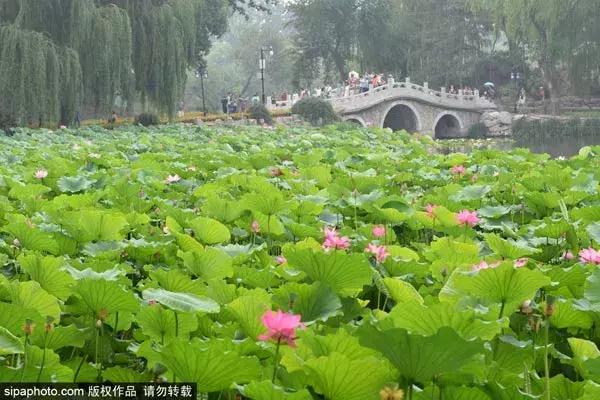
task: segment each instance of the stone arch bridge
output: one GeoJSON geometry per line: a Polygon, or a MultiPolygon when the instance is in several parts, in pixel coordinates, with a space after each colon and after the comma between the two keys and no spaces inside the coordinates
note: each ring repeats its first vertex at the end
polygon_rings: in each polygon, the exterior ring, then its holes
{"type": "Polygon", "coordinates": [[[427,85],[421,86],[407,82],[398,82],[381,86],[364,93],[330,99],[333,107],[343,120],[355,122],[365,126],[374,126],[427,134],[436,138],[466,137],[472,124],[478,123],[483,113],[497,108],[494,103],[479,96],[477,91],[471,95],[447,93],[443,89],[439,92],[429,89],[427,85]]]}

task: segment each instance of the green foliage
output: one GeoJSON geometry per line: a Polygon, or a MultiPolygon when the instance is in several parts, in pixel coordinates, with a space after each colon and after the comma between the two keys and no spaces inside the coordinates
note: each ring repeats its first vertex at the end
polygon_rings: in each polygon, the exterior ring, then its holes
{"type": "Polygon", "coordinates": [[[250,118],[254,119],[258,122],[262,120],[265,123],[270,125],[274,122],[271,114],[269,110],[262,104],[253,104],[249,110],[249,114],[250,118]]]}
{"type": "Polygon", "coordinates": [[[471,138],[481,138],[486,137],[489,133],[489,131],[487,127],[482,123],[476,123],[469,128],[468,133],[468,137],[471,138]]]}
{"type": "Polygon", "coordinates": [[[314,97],[308,97],[296,102],[292,108],[292,113],[300,115],[305,120],[315,126],[321,126],[333,123],[338,120],[338,117],[333,109],[330,102],[314,97]]]}
{"type": "Polygon", "coordinates": [[[141,125],[146,127],[160,124],[160,119],[157,114],[147,113],[143,113],[136,116],[134,123],[137,125],[141,125]]]}
{"type": "Polygon", "coordinates": [[[428,141],[381,129],[291,128],[281,131],[256,127],[218,127],[206,129],[180,125],[163,125],[152,130],[133,125],[125,129],[81,128],[76,135],[66,129],[61,135],[24,129],[12,137],[0,137],[0,280],[0,379],[5,382],[45,380],[67,382],[95,380],[122,382],[160,380],[197,382],[202,395],[211,399],[244,396],[255,400],[378,399],[397,388],[413,398],[486,399],[545,398],[594,399],[600,374],[600,355],[594,328],[600,308],[600,269],[593,262],[579,259],[581,249],[598,248],[600,146],[591,146],[570,159],[560,160],[524,151],[476,150],[467,154],[439,154],[430,150],[428,141]],[[298,315],[302,324],[281,342],[262,320],[268,310],[298,315]],[[456,214],[464,209],[477,212],[480,221],[473,227],[459,225],[456,214]],[[452,175],[449,170],[460,163],[466,167],[465,176],[452,175]],[[335,228],[338,239],[325,240],[324,228],[335,228]],[[33,175],[41,167],[49,172],[43,180],[33,175]],[[164,178],[176,174],[182,179],[167,185],[164,178]],[[572,251],[574,260],[564,259],[564,251],[572,251]]]}

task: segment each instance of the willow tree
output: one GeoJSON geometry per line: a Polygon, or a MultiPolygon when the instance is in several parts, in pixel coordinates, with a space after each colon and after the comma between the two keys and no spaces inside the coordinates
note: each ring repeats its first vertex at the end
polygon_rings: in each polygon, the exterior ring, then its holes
{"type": "Polygon", "coordinates": [[[227,17],[232,9],[241,12],[248,7],[261,8],[273,0],[0,0],[0,28],[2,32],[0,71],[0,93],[11,97],[10,111],[24,123],[39,119],[51,121],[69,121],[80,104],[99,113],[105,113],[114,105],[117,97],[131,105],[137,94],[144,103],[170,115],[174,114],[177,103],[183,99],[187,69],[194,68],[202,61],[210,48],[212,38],[222,35],[226,29],[227,17]]]}
{"type": "Polygon", "coordinates": [[[80,100],[81,86],[81,71],[77,53],[71,50],[57,46],[41,33],[21,29],[17,23],[0,27],[0,92],[3,99],[2,103],[5,111],[11,115],[21,124],[26,124],[46,122],[56,124],[62,117],[66,120],[71,119],[80,100]]]}
{"type": "Polygon", "coordinates": [[[600,16],[600,2],[596,0],[468,0],[473,10],[491,14],[496,20],[495,26],[506,34],[512,47],[524,48],[529,59],[535,63],[541,71],[545,85],[550,91],[552,109],[554,113],[558,112],[557,96],[566,90],[561,70],[570,71],[569,80],[576,87],[598,85],[598,79],[600,60],[600,29],[598,23],[600,16]]]}

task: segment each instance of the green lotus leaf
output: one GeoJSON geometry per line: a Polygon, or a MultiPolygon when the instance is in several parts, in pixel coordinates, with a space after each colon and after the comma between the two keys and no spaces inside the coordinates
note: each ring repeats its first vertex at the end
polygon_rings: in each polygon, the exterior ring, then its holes
{"type": "Polygon", "coordinates": [[[484,351],[481,342],[464,340],[452,329],[448,327],[443,327],[434,335],[426,337],[410,334],[404,329],[391,329],[380,331],[371,326],[365,325],[359,329],[358,334],[361,345],[369,347],[378,351],[391,361],[405,379],[415,382],[426,383],[442,374],[455,371],[468,362],[475,355],[484,351]]]}
{"type": "Polygon", "coordinates": [[[145,300],[153,300],[170,308],[176,311],[192,313],[200,312],[211,313],[218,313],[220,309],[219,305],[213,300],[205,296],[200,296],[189,293],[180,293],[172,292],[162,289],[147,289],[142,292],[142,295],[145,300]]]}
{"type": "Polygon", "coordinates": [[[462,202],[467,202],[475,200],[480,201],[492,190],[491,186],[487,185],[472,185],[463,187],[459,192],[449,198],[453,201],[462,202]]]}
{"type": "Polygon", "coordinates": [[[539,252],[539,250],[531,247],[504,239],[502,239],[499,235],[491,233],[485,235],[485,240],[488,245],[495,253],[503,258],[516,259],[534,254],[539,252]]]}
{"type": "MultiPolygon", "coordinates": [[[[577,400],[595,400],[599,398],[600,398],[600,384],[590,381],[586,381],[584,385],[583,395],[577,400]]],[[[585,148],[581,149],[584,150],[585,148]]]]}
{"type": "Polygon", "coordinates": [[[58,255],[58,246],[52,235],[42,231],[35,227],[22,222],[23,223],[14,222],[3,227],[2,231],[7,232],[14,236],[19,241],[21,246],[26,249],[58,255]]]}
{"type": "Polygon", "coordinates": [[[443,398],[447,400],[491,400],[490,398],[483,390],[476,387],[467,387],[463,386],[459,387],[451,386],[443,389],[443,398]]]}
{"type": "Polygon", "coordinates": [[[165,309],[157,305],[151,305],[142,308],[136,317],[136,321],[140,326],[144,334],[154,339],[158,342],[164,344],[177,337],[184,338],[188,338],[190,333],[196,330],[198,326],[197,318],[194,314],[182,313],[176,315],[176,311],[165,309]]]}
{"type": "Polygon", "coordinates": [[[230,233],[227,227],[218,221],[213,219],[203,217],[199,217],[189,222],[189,226],[193,229],[195,236],[202,242],[206,244],[215,244],[227,242],[230,240],[230,233]]]}
{"type": "Polygon", "coordinates": [[[196,382],[198,392],[213,392],[227,389],[235,383],[246,383],[259,378],[261,370],[258,358],[241,356],[233,351],[224,352],[220,347],[209,344],[203,344],[196,340],[191,342],[180,340],[174,340],[160,350],[161,361],[175,377],[178,381],[189,382],[196,382]]]}
{"type": "Polygon", "coordinates": [[[55,321],[59,321],[61,311],[58,299],[41,288],[40,283],[33,281],[27,281],[25,282],[12,282],[7,288],[10,299],[13,305],[17,306],[23,309],[33,309],[42,317],[52,317],[55,321]]]}
{"type": "Polygon", "coordinates": [[[277,216],[268,216],[259,212],[254,211],[253,214],[253,218],[259,223],[260,229],[260,234],[273,235],[282,235],[284,232],[284,226],[281,221],[277,216]]]}
{"type": "Polygon", "coordinates": [[[265,215],[274,215],[286,209],[286,202],[280,191],[275,188],[271,188],[270,190],[259,193],[250,193],[245,195],[242,199],[242,204],[246,209],[259,212],[265,215]]]}
{"type": "Polygon", "coordinates": [[[172,234],[176,237],[177,243],[181,251],[185,252],[196,251],[202,252],[204,250],[204,246],[197,241],[189,235],[175,232],[172,234]]]}
{"type": "Polygon", "coordinates": [[[221,279],[233,276],[232,259],[224,252],[214,248],[207,248],[201,251],[190,251],[185,253],[181,256],[184,262],[184,264],[192,273],[205,281],[209,281],[215,279],[221,279]]]}
{"type": "Polygon", "coordinates": [[[484,340],[490,340],[502,332],[502,329],[508,327],[508,320],[495,321],[490,321],[478,318],[474,310],[458,310],[455,305],[448,303],[438,303],[427,306],[414,302],[408,302],[395,306],[388,316],[393,323],[393,327],[405,329],[410,333],[426,336],[430,336],[434,335],[443,327],[447,327],[451,328],[459,335],[466,340],[477,338],[484,340]]]}
{"type": "Polygon", "coordinates": [[[73,211],[64,213],[62,217],[62,224],[72,237],[76,238],[78,242],[82,243],[96,241],[121,241],[126,235],[122,232],[128,224],[126,217],[122,213],[100,210],[82,210],[80,211],[73,211]]]}
{"type": "Polygon", "coordinates": [[[44,325],[46,318],[41,316],[34,308],[26,308],[12,303],[0,302],[0,327],[3,327],[7,329],[13,334],[19,336],[23,335],[23,327],[26,321],[27,320],[31,320],[35,325],[40,327],[44,325]]]}
{"type": "Polygon", "coordinates": [[[21,267],[29,276],[32,280],[37,281],[44,290],[62,300],[66,300],[71,293],[71,287],[75,281],[68,273],[61,269],[65,263],[64,259],[56,257],[50,256],[43,257],[37,254],[31,254],[29,255],[22,255],[17,258],[21,267]]]}
{"type": "Polygon", "coordinates": [[[573,356],[569,363],[573,365],[580,375],[586,376],[586,370],[584,363],[589,360],[594,360],[600,358],[600,352],[594,342],[585,339],[570,337],[567,341],[572,352],[573,356]]]}
{"type": "Polygon", "coordinates": [[[0,326],[0,356],[8,355],[13,354],[20,354],[24,353],[24,349],[23,342],[17,337],[12,334],[9,330],[2,326],[0,326]]]}
{"type": "Polygon", "coordinates": [[[576,309],[573,305],[573,300],[559,299],[554,304],[555,309],[553,314],[550,318],[550,323],[557,328],[561,329],[566,328],[577,328],[588,329],[592,326],[593,320],[591,316],[587,313],[576,309]]]}
{"type": "Polygon", "coordinates": [[[78,281],[74,289],[74,294],[82,302],[78,305],[82,311],[91,314],[95,317],[105,314],[112,315],[118,312],[136,312],[139,307],[139,301],[133,293],[122,288],[119,284],[114,281],[110,281],[94,279],[83,279],[78,281]]]}
{"type": "Polygon", "coordinates": [[[440,300],[455,303],[463,297],[467,296],[487,304],[502,304],[502,311],[509,312],[500,316],[509,315],[526,300],[533,298],[537,290],[550,284],[550,279],[538,270],[530,270],[526,268],[514,268],[512,263],[506,262],[495,268],[485,269],[474,273],[455,270],[440,292],[440,300]]]}
{"type": "Polygon", "coordinates": [[[552,238],[557,239],[563,236],[571,227],[571,225],[565,221],[562,220],[557,222],[553,222],[548,221],[544,223],[541,227],[537,228],[535,231],[536,236],[543,237],[552,238]]]}
{"type": "Polygon", "coordinates": [[[508,206],[484,206],[477,210],[477,214],[482,217],[487,218],[496,219],[501,217],[510,213],[512,207],[508,206]]]}
{"type": "Polygon", "coordinates": [[[319,320],[324,321],[331,317],[341,314],[342,303],[336,294],[332,292],[330,288],[321,283],[304,284],[296,283],[287,283],[274,290],[272,302],[280,309],[301,315],[304,322],[311,322],[319,320]]]}
{"type": "Polygon", "coordinates": [[[418,303],[423,304],[424,301],[422,297],[417,291],[411,284],[400,279],[386,277],[382,280],[390,296],[395,302],[400,303],[410,302],[414,301],[418,303]]]}
{"type": "Polygon", "coordinates": [[[370,284],[372,280],[372,275],[371,268],[365,256],[361,254],[348,254],[339,251],[335,251],[331,253],[315,252],[306,248],[305,250],[295,250],[285,253],[290,268],[304,272],[310,282],[321,282],[331,287],[335,293],[341,296],[352,296],[357,294],[362,290],[363,286],[370,284]]]}
{"type": "Polygon", "coordinates": [[[158,283],[162,289],[172,292],[176,292],[196,294],[202,294],[202,282],[198,280],[192,280],[188,274],[181,270],[177,269],[171,269],[167,270],[163,269],[157,269],[149,272],[151,284],[158,283]]]}
{"type": "Polygon", "coordinates": [[[44,326],[39,326],[38,329],[34,329],[31,339],[33,344],[41,348],[48,348],[54,350],[58,350],[64,347],[70,346],[82,348],[83,347],[89,331],[89,329],[79,329],[73,324],[66,326],[55,326],[47,334],[45,331],[44,326]]]}
{"type": "Polygon", "coordinates": [[[275,386],[271,381],[265,380],[267,381],[252,381],[247,385],[242,387],[238,387],[241,393],[246,397],[253,400],[312,400],[313,398],[305,388],[298,391],[290,392],[285,391],[283,387],[275,386]]]}
{"type": "Polygon", "coordinates": [[[80,175],[79,176],[71,177],[64,176],[58,179],[57,185],[61,192],[74,193],[81,192],[86,190],[90,188],[97,180],[91,180],[84,176],[80,175]]]}
{"type": "Polygon", "coordinates": [[[25,355],[27,361],[23,372],[23,367],[18,368],[14,368],[4,365],[0,367],[0,381],[5,382],[73,382],[73,371],[69,368],[61,364],[59,355],[50,349],[42,349],[36,346],[28,345],[25,355]],[[43,369],[40,368],[43,362],[43,369]]]}
{"type": "Polygon", "coordinates": [[[586,230],[591,239],[595,241],[596,243],[600,243],[600,222],[594,222],[586,227],[586,230]]]}
{"type": "Polygon", "coordinates": [[[239,203],[235,201],[230,201],[219,198],[212,196],[214,197],[209,197],[203,206],[203,211],[206,212],[209,217],[214,218],[225,223],[229,223],[235,221],[241,214],[243,210],[239,203]]]}
{"type": "Polygon", "coordinates": [[[388,383],[394,379],[394,373],[386,363],[374,357],[357,360],[352,360],[340,353],[333,352],[327,356],[309,360],[305,363],[305,369],[309,377],[309,383],[317,393],[323,394],[327,399],[334,400],[376,400],[380,399],[379,391],[388,383]]]}
{"type": "Polygon", "coordinates": [[[245,295],[239,296],[227,305],[227,310],[240,325],[244,333],[250,338],[255,339],[267,330],[262,323],[261,318],[266,311],[271,309],[271,303],[268,295],[262,291],[256,290],[245,295]]]}

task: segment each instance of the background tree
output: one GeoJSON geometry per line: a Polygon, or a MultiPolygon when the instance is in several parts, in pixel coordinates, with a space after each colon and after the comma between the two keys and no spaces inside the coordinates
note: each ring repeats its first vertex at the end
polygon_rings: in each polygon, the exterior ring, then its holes
{"type": "Polygon", "coordinates": [[[358,11],[360,5],[359,0],[295,0],[288,5],[289,9],[292,13],[292,23],[296,32],[295,39],[295,44],[298,50],[297,54],[299,63],[304,66],[308,62],[316,63],[323,62],[325,73],[335,70],[338,78],[342,83],[347,77],[347,64],[349,60],[353,59],[356,53],[356,31],[358,11]]]}
{"type": "Polygon", "coordinates": [[[0,55],[0,93],[15,100],[10,110],[23,124],[41,120],[51,123],[71,121],[75,111],[83,105],[95,113],[106,113],[114,106],[117,99],[131,108],[137,93],[146,109],[151,106],[158,111],[173,115],[177,104],[183,97],[187,70],[201,62],[210,48],[211,40],[225,33],[228,14],[232,9],[242,12],[250,7],[265,8],[272,0],[260,2],[241,0],[0,0],[0,55]]]}
{"type": "Polygon", "coordinates": [[[523,51],[528,59],[540,70],[544,85],[550,91],[551,109],[554,113],[558,112],[558,96],[566,92],[569,85],[567,80],[571,82],[574,90],[581,89],[588,91],[598,86],[598,65],[600,65],[600,29],[597,22],[600,15],[600,3],[596,0],[533,0],[529,1],[507,0],[469,0],[469,6],[476,11],[490,14],[496,22],[496,28],[503,31],[508,37],[512,52],[523,51]],[[566,80],[561,72],[570,72],[566,80]]]}

